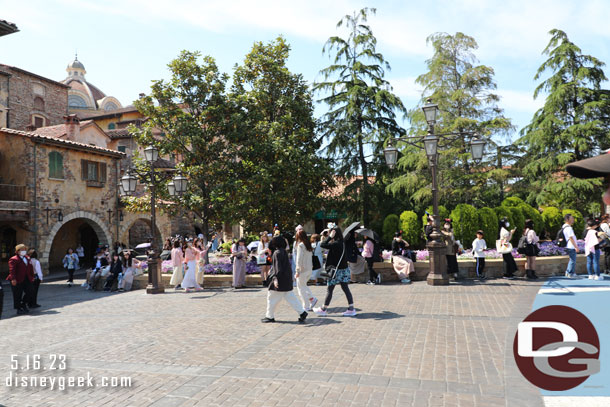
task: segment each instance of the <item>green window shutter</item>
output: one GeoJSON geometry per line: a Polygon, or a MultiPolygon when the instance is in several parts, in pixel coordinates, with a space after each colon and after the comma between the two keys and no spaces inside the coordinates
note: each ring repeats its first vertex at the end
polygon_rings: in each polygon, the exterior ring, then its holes
{"type": "Polygon", "coordinates": [[[63,156],[58,152],[53,151],[49,153],[49,178],[63,179],[63,156]]]}
{"type": "Polygon", "coordinates": [[[107,178],[107,168],[106,163],[99,163],[99,168],[100,174],[99,181],[103,183],[105,183],[107,178]]]}

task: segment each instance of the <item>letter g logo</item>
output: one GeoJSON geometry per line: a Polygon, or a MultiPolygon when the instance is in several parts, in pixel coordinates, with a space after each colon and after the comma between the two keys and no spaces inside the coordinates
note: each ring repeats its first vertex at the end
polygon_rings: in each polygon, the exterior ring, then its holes
{"type": "Polygon", "coordinates": [[[545,390],[556,391],[567,390],[577,386],[583,382],[591,375],[600,372],[599,354],[600,350],[599,339],[596,331],[592,324],[583,314],[572,308],[564,306],[548,306],[535,311],[519,324],[513,345],[514,356],[518,367],[522,374],[533,384],[545,390]]]}

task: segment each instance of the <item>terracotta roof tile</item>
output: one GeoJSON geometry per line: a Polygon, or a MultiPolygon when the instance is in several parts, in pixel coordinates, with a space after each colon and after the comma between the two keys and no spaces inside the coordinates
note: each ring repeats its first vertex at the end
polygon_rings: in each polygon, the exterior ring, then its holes
{"type": "Polygon", "coordinates": [[[120,116],[124,113],[137,112],[137,110],[134,105],[129,105],[118,109],[100,112],[92,113],[83,113],[81,118],[79,115],[81,120],[86,119],[99,119],[109,117],[115,117],[120,116]]]}
{"type": "Polygon", "coordinates": [[[106,134],[112,139],[117,139],[130,138],[132,137],[129,132],[127,128],[122,128],[124,129],[118,129],[106,130],[106,134]]]}
{"type": "MultiPolygon", "coordinates": [[[[65,136],[67,133],[65,124],[59,124],[61,125],[47,126],[38,128],[31,132],[51,137],[61,138],[65,136]]],[[[93,123],[93,120],[80,121],[80,129],[86,126],[89,124],[93,123]]]]}

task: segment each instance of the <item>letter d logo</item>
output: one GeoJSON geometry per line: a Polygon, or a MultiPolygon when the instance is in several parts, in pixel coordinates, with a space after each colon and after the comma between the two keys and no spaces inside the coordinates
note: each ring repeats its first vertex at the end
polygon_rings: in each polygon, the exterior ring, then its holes
{"type": "Polygon", "coordinates": [[[571,326],[560,322],[550,322],[534,321],[532,322],[521,322],[518,326],[518,354],[522,357],[553,357],[562,356],[567,354],[574,350],[573,346],[560,347],[554,350],[549,351],[533,350],[533,338],[534,328],[538,328],[553,329],[562,333],[562,342],[578,342],[578,334],[571,326]]]}

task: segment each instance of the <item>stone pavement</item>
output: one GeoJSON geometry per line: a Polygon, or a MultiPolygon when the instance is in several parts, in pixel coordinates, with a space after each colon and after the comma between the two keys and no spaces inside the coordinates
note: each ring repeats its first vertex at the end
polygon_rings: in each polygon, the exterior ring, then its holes
{"type": "MultiPolygon", "coordinates": [[[[40,289],[39,302],[44,306],[30,315],[15,317],[9,303],[12,299],[6,283],[4,312],[0,325],[0,405],[12,407],[37,406],[406,406],[543,406],[540,393],[521,376],[512,358],[512,344],[517,325],[529,312],[541,282],[491,280],[484,283],[469,281],[444,287],[432,287],[421,281],[408,286],[396,285],[368,286],[361,284],[351,285],[359,315],[355,318],[342,317],[346,302],[340,289],[336,290],[329,316],[321,319],[312,314],[305,325],[296,324],[297,314],[285,303],[279,304],[276,324],[262,324],[266,302],[266,291],[261,288],[239,290],[215,289],[197,293],[173,292],[156,296],[146,295],[143,290],[124,293],[89,292],[78,286],[67,288],[63,281],[45,283],[40,289]],[[19,355],[19,368],[25,368],[25,355],[41,355],[45,370],[22,369],[14,372],[19,376],[94,376],[97,386],[62,390],[39,387],[5,387],[11,369],[11,355],[19,355]],[[102,377],[131,378],[131,387],[99,387],[102,377]],[[67,370],[50,370],[52,355],[67,355],[67,370]]],[[[326,287],[313,286],[314,293],[322,301],[326,287]]]]}

